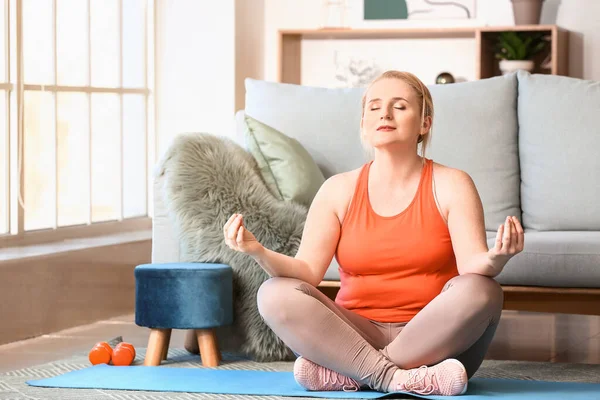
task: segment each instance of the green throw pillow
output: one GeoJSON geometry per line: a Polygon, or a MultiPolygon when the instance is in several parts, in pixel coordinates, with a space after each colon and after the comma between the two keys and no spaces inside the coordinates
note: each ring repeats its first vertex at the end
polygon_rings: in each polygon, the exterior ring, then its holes
{"type": "Polygon", "coordinates": [[[278,199],[292,201],[309,206],[325,179],[319,168],[309,153],[298,141],[255,119],[245,115],[246,128],[245,137],[248,149],[257,161],[263,178],[270,190],[278,199]]]}

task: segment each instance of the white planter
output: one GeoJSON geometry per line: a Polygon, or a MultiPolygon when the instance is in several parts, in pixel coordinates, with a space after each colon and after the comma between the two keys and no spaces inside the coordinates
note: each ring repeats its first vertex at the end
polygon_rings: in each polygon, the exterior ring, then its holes
{"type": "Polygon", "coordinates": [[[534,62],[530,60],[500,60],[499,67],[503,75],[511,73],[518,70],[525,70],[529,72],[533,71],[534,67],[534,62]]]}

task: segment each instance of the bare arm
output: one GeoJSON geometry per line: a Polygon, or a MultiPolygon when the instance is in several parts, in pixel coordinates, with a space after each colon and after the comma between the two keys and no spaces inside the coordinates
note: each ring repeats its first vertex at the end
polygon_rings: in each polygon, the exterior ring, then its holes
{"type": "Polygon", "coordinates": [[[340,193],[339,187],[342,182],[339,176],[335,176],[328,179],[321,187],[315,197],[309,209],[303,232],[301,243],[296,256],[292,257],[267,249],[258,242],[251,233],[244,228],[241,216],[232,216],[225,226],[224,230],[226,241],[230,248],[250,254],[265,271],[272,277],[286,277],[299,279],[315,286],[320,283],[333,257],[339,239],[340,229],[339,220],[335,212],[334,200],[340,193]]]}
{"type": "Polygon", "coordinates": [[[511,257],[523,250],[524,239],[523,230],[518,220],[514,217],[507,217],[504,224],[498,228],[495,246],[488,250],[484,220],[484,214],[481,200],[474,183],[469,175],[462,171],[452,171],[451,177],[454,193],[448,215],[448,225],[457,262],[459,274],[473,273],[493,277],[497,276],[511,257]]]}

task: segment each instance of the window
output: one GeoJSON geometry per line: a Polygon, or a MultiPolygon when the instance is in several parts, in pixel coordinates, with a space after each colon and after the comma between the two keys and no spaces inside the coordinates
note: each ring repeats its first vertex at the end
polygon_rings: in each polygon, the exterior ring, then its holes
{"type": "Polygon", "coordinates": [[[125,222],[148,215],[148,171],[151,164],[152,132],[153,33],[154,5],[152,0],[0,0],[0,29],[4,36],[0,43],[0,204],[0,234],[19,236],[38,230],[59,231],[63,228],[78,226],[84,227],[108,221],[125,222]]]}

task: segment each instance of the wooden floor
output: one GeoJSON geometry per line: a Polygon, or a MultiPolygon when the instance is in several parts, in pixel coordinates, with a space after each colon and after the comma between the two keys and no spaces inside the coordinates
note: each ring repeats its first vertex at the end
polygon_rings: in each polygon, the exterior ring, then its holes
{"type": "MultiPolygon", "coordinates": [[[[543,314],[512,311],[504,311],[496,335],[488,353],[489,359],[544,361],[600,364],[600,316],[594,316],[559,314],[543,314]]],[[[135,325],[133,315],[124,316],[23,341],[0,346],[0,372],[12,370],[49,362],[70,356],[75,352],[88,351],[97,341],[106,340],[119,336],[137,347],[146,347],[150,330],[135,325]]],[[[171,346],[182,348],[185,332],[174,330],[171,339],[171,346]]]]}

